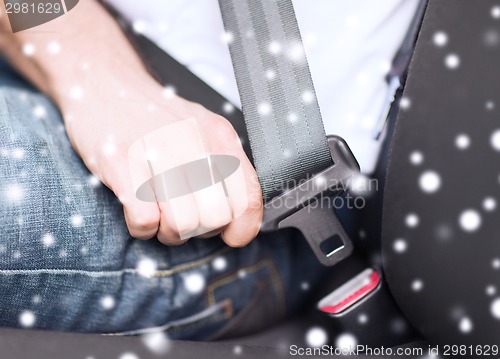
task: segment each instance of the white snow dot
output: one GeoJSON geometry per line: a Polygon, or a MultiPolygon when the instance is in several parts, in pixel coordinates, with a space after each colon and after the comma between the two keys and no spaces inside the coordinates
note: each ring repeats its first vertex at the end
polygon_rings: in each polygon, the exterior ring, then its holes
{"type": "Polygon", "coordinates": [[[18,184],[12,184],[14,185],[10,185],[7,189],[7,193],[6,194],[8,199],[12,202],[17,202],[21,201],[24,197],[24,191],[22,187],[18,184]]]}
{"type": "Polygon", "coordinates": [[[446,33],[442,31],[441,31],[434,33],[433,40],[435,45],[441,47],[446,45],[448,41],[448,37],[446,33]]]}
{"type": "Polygon", "coordinates": [[[477,230],[478,230],[481,225],[482,220],[480,215],[477,211],[472,209],[469,209],[462,212],[459,218],[459,224],[462,229],[467,232],[473,232],[477,230]]]}
{"type": "Polygon", "coordinates": [[[30,43],[23,44],[22,51],[25,56],[29,57],[34,55],[36,49],[34,45],[30,43]]]}
{"type": "Polygon", "coordinates": [[[139,261],[136,268],[137,273],[142,276],[146,277],[150,277],[154,276],[157,270],[157,263],[153,260],[149,258],[144,258],[139,261]]]}
{"type": "Polygon", "coordinates": [[[265,75],[267,80],[273,80],[276,76],[276,72],[274,70],[270,69],[266,71],[265,75]]]}
{"type": "Polygon", "coordinates": [[[23,159],[25,155],[25,153],[24,149],[20,148],[14,148],[12,152],[12,156],[16,159],[23,159]]]}
{"type": "Polygon", "coordinates": [[[315,185],[320,188],[325,186],[327,183],[326,177],[319,175],[314,180],[315,185]]]}
{"type": "Polygon", "coordinates": [[[308,90],[306,90],[302,93],[301,97],[304,104],[309,104],[313,102],[315,97],[313,92],[308,90]]]}
{"type": "Polygon", "coordinates": [[[223,109],[224,113],[229,114],[233,113],[235,109],[233,105],[231,103],[227,102],[226,101],[223,105],[223,109]]]}
{"type": "Polygon", "coordinates": [[[445,64],[447,68],[451,69],[455,69],[459,67],[460,63],[460,59],[458,55],[456,54],[450,54],[446,56],[445,60],[445,64]]]}
{"type": "Polygon", "coordinates": [[[270,114],[271,110],[271,107],[269,103],[265,102],[258,104],[258,112],[261,116],[265,116],[270,114]]]}
{"type": "Polygon", "coordinates": [[[108,141],[108,142],[104,144],[102,148],[102,152],[104,155],[109,157],[114,155],[116,153],[117,149],[117,148],[116,144],[112,141],[108,141]]]}
{"type": "Polygon", "coordinates": [[[405,221],[406,225],[411,228],[417,227],[420,221],[418,215],[414,214],[415,213],[411,213],[406,216],[405,221]]]}
{"type": "Polygon", "coordinates": [[[491,305],[491,312],[494,318],[496,319],[500,319],[500,298],[498,298],[494,300],[491,305]]]}
{"type": "Polygon", "coordinates": [[[307,331],[305,339],[308,346],[313,347],[320,347],[328,342],[328,335],[326,331],[322,328],[320,327],[313,327],[307,331]]]}
{"type": "Polygon", "coordinates": [[[123,353],[119,358],[120,359],[139,359],[139,358],[135,353],[129,352],[125,352],[127,353],[123,353]]]}
{"type": "Polygon", "coordinates": [[[36,105],[33,109],[33,114],[37,119],[41,119],[45,117],[46,117],[46,110],[44,106],[40,105],[36,105]]]}
{"type": "Polygon", "coordinates": [[[405,110],[410,108],[411,106],[411,100],[407,97],[402,97],[399,105],[401,109],[405,110]]]}
{"type": "Polygon", "coordinates": [[[402,253],[406,252],[408,246],[406,241],[403,239],[398,239],[394,241],[393,247],[394,251],[398,253],[402,253]]]}
{"type": "Polygon", "coordinates": [[[295,43],[290,46],[288,52],[288,56],[291,61],[298,62],[305,60],[305,54],[304,49],[301,43],[295,43]]]}
{"type": "Polygon", "coordinates": [[[91,65],[87,62],[83,62],[81,65],[81,69],[84,71],[86,71],[90,69],[91,65]]]}
{"type": "Polygon", "coordinates": [[[439,189],[441,185],[441,179],[439,175],[439,174],[434,171],[426,171],[420,176],[419,183],[420,187],[424,192],[429,193],[434,193],[439,190],[439,189]]]}
{"type": "Polygon", "coordinates": [[[500,40],[500,35],[496,30],[490,29],[486,31],[485,31],[483,35],[483,41],[486,46],[493,47],[497,46],[500,40]]]}
{"type": "Polygon", "coordinates": [[[186,288],[187,291],[193,294],[196,294],[201,292],[205,286],[205,280],[203,276],[199,273],[193,273],[186,275],[184,278],[184,284],[186,288]]]}
{"type": "Polygon", "coordinates": [[[89,175],[88,180],[89,185],[94,188],[99,186],[101,183],[99,179],[99,178],[94,175],[89,175]]]}
{"type": "Polygon", "coordinates": [[[32,302],[35,304],[39,304],[41,301],[42,300],[40,295],[35,295],[34,297],[33,295],[32,302]]]}
{"type": "Polygon", "coordinates": [[[498,258],[494,258],[492,261],[492,265],[493,269],[500,269],[500,259],[498,258]]]}
{"type": "Polygon", "coordinates": [[[22,312],[19,317],[19,321],[21,326],[26,328],[33,327],[36,321],[36,317],[33,311],[29,310],[26,310],[22,312]]]}
{"type": "Polygon", "coordinates": [[[462,150],[467,149],[470,145],[470,137],[465,134],[459,134],[455,139],[455,144],[457,148],[462,150]]]}
{"type": "Polygon", "coordinates": [[[493,110],[495,107],[495,105],[493,101],[487,101],[485,105],[485,108],[488,110],[493,110]]]}
{"type": "Polygon", "coordinates": [[[495,151],[500,151],[500,129],[496,130],[492,133],[490,140],[491,145],[495,151]]]}
{"type": "Polygon", "coordinates": [[[167,353],[170,348],[170,341],[167,335],[163,332],[159,331],[160,332],[155,332],[146,334],[141,336],[141,340],[146,347],[152,352],[158,355],[162,355],[167,353]]]}
{"type": "Polygon", "coordinates": [[[236,355],[238,355],[242,354],[243,350],[241,346],[240,345],[236,345],[233,349],[233,353],[236,355]]]}
{"type": "Polygon", "coordinates": [[[415,151],[411,153],[409,159],[410,157],[410,163],[416,166],[417,166],[423,163],[424,157],[422,153],[418,151],[415,151]]]}
{"type": "Polygon", "coordinates": [[[222,271],[226,269],[227,267],[227,262],[226,258],[225,258],[221,256],[217,257],[213,260],[212,265],[215,271],[222,271]]]}
{"type": "Polygon", "coordinates": [[[233,42],[234,38],[234,36],[232,32],[227,31],[222,34],[221,39],[224,44],[231,44],[233,42]]]}
{"type": "Polygon", "coordinates": [[[143,34],[146,30],[148,26],[148,24],[144,21],[140,19],[136,20],[135,20],[132,25],[134,33],[143,34]]]}
{"type": "Polygon", "coordinates": [[[337,348],[349,351],[353,349],[357,346],[357,340],[355,336],[349,333],[345,333],[340,335],[339,335],[336,340],[335,344],[337,348]]]}
{"type": "Polygon", "coordinates": [[[379,70],[380,70],[382,75],[387,75],[391,69],[391,62],[387,61],[381,61],[378,66],[379,70]]]}
{"type": "Polygon", "coordinates": [[[499,19],[500,17],[500,6],[494,6],[493,8],[492,6],[491,12],[491,16],[496,19],[499,19]]]}
{"type": "Polygon", "coordinates": [[[114,308],[116,303],[115,304],[115,300],[111,295],[107,295],[103,297],[102,297],[100,301],[100,304],[102,308],[106,310],[110,310],[114,308]]]}
{"type": "Polygon", "coordinates": [[[84,255],[88,254],[88,247],[84,246],[80,248],[80,253],[84,255]]]}
{"type": "Polygon", "coordinates": [[[269,45],[269,50],[272,54],[276,55],[280,53],[281,51],[281,46],[278,42],[274,41],[272,41],[269,45]]]}
{"type": "Polygon", "coordinates": [[[42,242],[45,248],[46,247],[51,247],[54,243],[55,239],[54,237],[51,233],[47,233],[42,236],[42,242]]]}
{"type": "Polygon", "coordinates": [[[290,123],[296,123],[298,121],[298,117],[297,114],[292,112],[293,113],[289,113],[287,118],[290,123]]]}
{"type": "Polygon", "coordinates": [[[306,291],[310,289],[310,284],[307,282],[302,282],[301,285],[301,289],[304,291],[306,291]]]}
{"type": "MultiPolygon", "coordinates": [[[[490,285],[486,287],[486,293],[488,296],[492,296],[496,294],[497,291],[495,286],[491,285],[490,285]]],[[[498,302],[500,302],[500,299],[497,299],[498,302]]]]}
{"type": "Polygon", "coordinates": [[[371,190],[372,188],[371,184],[370,179],[369,177],[363,174],[355,174],[351,179],[349,184],[348,182],[349,189],[353,194],[361,196],[367,196],[371,190]]]}
{"type": "Polygon", "coordinates": [[[363,313],[358,316],[358,323],[362,325],[366,324],[366,322],[367,324],[369,319],[368,316],[365,314],[363,313]]]}
{"type": "Polygon", "coordinates": [[[413,291],[418,292],[422,290],[424,286],[423,280],[417,279],[412,282],[411,287],[413,291]]]}
{"type": "Polygon", "coordinates": [[[61,47],[60,43],[56,41],[53,41],[49,43],[47,48],[49,53],[54,55],[59,53],[61,51],[61,47]]]}
{"type": "Polygon", "coordinates": [[[85,94],[83,88],[77,85],[74,85],[70,90],[70,97],[71,97],[76,100],[79,100],[83,98],[85,94]]]}
{"type": "Polygon", "coordinates": [[[72,215],[70,219],[72,227],[79,227],[83,226],[84,220],[82,216],[78,214],[74,214],[76,215],[72,215]]]}
{"type": "Polygon", "coordinates": [[[170,99],[174,97],[176,93],[176,90],[174,86],[168,85],[164,87],[163,91],[163,95],[166,99],[170,99]]]}
{"type": "Polygon", "coordinates": [[[497,203],[495,199],[491,197],[490,197],[483,199],[483,209],[486,211],[490,212],[495,210],[497,206],[497,203]]]}
{"type": "Polygon", "coordinates": [[[473,329],[473,324],[470,318],[466,317],[465,317],[461,319],[459,323],[459,331],[465,334],[470,333],[473,329]]]}

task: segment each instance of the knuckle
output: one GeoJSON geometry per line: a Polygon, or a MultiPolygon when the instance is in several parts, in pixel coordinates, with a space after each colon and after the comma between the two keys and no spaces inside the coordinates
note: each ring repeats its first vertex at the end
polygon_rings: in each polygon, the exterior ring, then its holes
{"type": "Polygon", "coordinates": [[[136,217],[131,220],[130,228],[131,226],[134,231],[144,232],[145,231],[157,230],[158,224],[159,217],[149,216],[147,217],[136,217]]]}

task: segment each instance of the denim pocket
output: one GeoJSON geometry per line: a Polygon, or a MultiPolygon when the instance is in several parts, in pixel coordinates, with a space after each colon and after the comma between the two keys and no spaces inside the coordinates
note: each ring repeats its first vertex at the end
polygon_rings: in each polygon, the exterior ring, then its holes
{"type": "Polygon", "coordinates": [[[213,333],[210,339],[222,339],[252,334],[272,325],[284,317],[286,313],[286,301],[284,289],[275,264],[270,258],[264,258],[252,265],[242,268],[236,273],[225,278],[220,279],[210,284],[207,289],[209,304],[214,302],[219,298],[233,298],[234,314],[218,331],[213,333]]]}
{"type": "Polygon", "coordinates": [[[144,328],[136,330],[112,333],[106,335],[140,335],[158,332],[163,332],[173,339],[183,339],[187,338],[194,339],[204,339],[214,331],[218,330],[226,320],[232,317],[233,313],[232,301],[229,299],[225,299],[217,303],[206,308],[199,312],[184,318],[171,321],[163,325],[154,327],[144,328]]]}

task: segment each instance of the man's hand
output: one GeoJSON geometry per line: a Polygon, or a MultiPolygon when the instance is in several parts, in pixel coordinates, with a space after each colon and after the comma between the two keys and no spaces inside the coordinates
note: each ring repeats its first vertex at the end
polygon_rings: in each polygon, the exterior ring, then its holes
{"type": "Polygon", "coordinates": [[[63,110],[67,119],[67,131],[73,144],[89,169],[111,189],[124,205],[125,216],[130,232],[134,237],[146,239],[155,235],[165,244],[180,244],[188,234],[206,234],[214,235],[222,231],[222,237],[230,246],[243,246],[256,236],[262,216],[262,198],[256,174],[244,152],[235,131],[227,120],[198,105],[172,95],[164,99],[160,87],[149,85],[146,80],[144,84],[138,83],[136,89],[124,90],[120,99],[120,89],[109,83],[96,91],[82,89],[83,97],[75,99],[70,96],[64,101],[63,110]],[[148,179],[154,174],[202,158],[204,154],[230,155],[239,158],[241,175],[232,178],[226,194],[220,184],[171,200],[160,198],[157,203],[146,202],[136,198],[137,183],[134,178],[148,179]],[[130,158],[129,153],[131,146],[138,142],[144,145],[145,152],[155,158],[130,158]]]}
{"type": "Polygon", "coordinates": [[[14,64],[40,88],[49,94],[58,105],[63,115],[68,135],[75,149],[91,172],[113,191],[123,204],[125,216],[130,233],[135,237],[145,239],[155,236],[165,244],[181,244],[187,233],[214,235],[220,232],[225,242],[232,246],[244,246],[257,235],[262,217],[262,198],[256,174],[244,152],[235,131],[228,121],[202,107],[171,94],[165,96],[163,89],[147,73],[117,26],[100,5],[92,0],[83,0],[75,9],[60,18],[36,28],[39,32],[22,32],[0,42],[0,49],[7,53],[14,64]],[[160,166],[170,167],[195,160],[203,154],[226,155],[239,158],[241,175],[233,177],[225,191],[218,186],[192,193],[174,201],[145,202],[136,197],[137,178],[146,178],[156,171],[146,157],[131,172],[129,150],[136,141],[145,141],[144,147],[162,154],[160,166]],[[152,140],[150,134],[170,128],[175,129],[176,125],[188,119],[195,120],[196,126],[188,126],[177,133],[165,132],[169,139],[164,142],[152,140]],[[27,42],[36,50],[28,59],[19,51],[27,42]],[[56,54],[47,51],[48,46],[56,41],[61,50],[56,54]],[[203,148],[196,148],[201,142],[203,148]]]}

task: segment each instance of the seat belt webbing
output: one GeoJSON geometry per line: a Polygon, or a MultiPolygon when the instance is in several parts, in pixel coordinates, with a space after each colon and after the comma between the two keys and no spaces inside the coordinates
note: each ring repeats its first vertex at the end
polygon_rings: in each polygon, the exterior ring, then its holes
{"type": "Polygon", "coordinates": [[[333,164],[321,116],[291,0],[267,1],[233,0],[219,0],[220,7],[228,41],[254,161],[265,201],[270,200],[287,188],[296,186],[299,181],[319,172],[333,164]]]}

